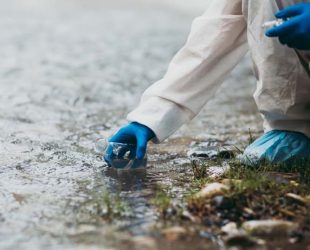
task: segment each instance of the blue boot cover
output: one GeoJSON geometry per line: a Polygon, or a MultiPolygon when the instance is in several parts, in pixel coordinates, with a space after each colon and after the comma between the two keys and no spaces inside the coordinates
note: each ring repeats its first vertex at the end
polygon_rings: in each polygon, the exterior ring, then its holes
{"type": "Polygon", "coordinates": [[[310,139],[302,133],[287,131],[274,130],[264,134],[245,149],[244,153],[239,157],[241,163],[252,166],[256,166],[262,163],[270,163],[284,165],[298,164],[310,160],[310,139]]]}

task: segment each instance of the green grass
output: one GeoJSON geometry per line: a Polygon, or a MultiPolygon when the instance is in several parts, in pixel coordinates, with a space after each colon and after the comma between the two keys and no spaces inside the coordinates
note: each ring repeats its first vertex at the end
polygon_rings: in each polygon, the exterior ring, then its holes
{"type": "MultiPolygon", "coordinates": [[[[253,167],[249,167],[242,164],[236,159],[225,159],[220,157],[214,160],[197,160],[192,161],[191,167],[193,174],[190,184],[183,199],[178,200],[178,207],[189,211],[195,216],[200,217],[201,221],[207,220],[212,221],[217,225],[221,225],[221,221],[233,221],[239,224],[247,220],[256,219],[280,219],[297,221],[302,225],[307,223],[310,219],[310,204],[303,205],[295,203],[287,197],[287,193],[293,193],[305,197],[310,197],[310,163],[288,165],[284,166],[266,163],[253,167]],[[226,200],[230,204],[230,208],[221,208],[215,207],[212,198],[197,198],[196,193],[207,184],[214,182],[221,182],[229,185],[230,189],[228,193],[224,195],[226,200]],[[230,167],[224,175],[214,178],[208,177],[208,168],[212,166],[218,166],[226,162],[230,167]]],[[[167,211],[170,206],[171,208],[172,200],[162,186],[158,189],[152,202],[157,207],[166,220],[176,221],[176,216],[182,214],[178,210],[173,217],[167,216],[167,211]]],[[[255,140],[251,136],[250,141],[255,140]]]]}
{"type": "Polygon", "coordinates": [[[294,220],[298,221],[304,225],[309,219],[310,204],[306,205],[295,204],[286,197],[287,193],[293,193],[305,197],[310,195],[309,175],[310,171],[310,164],[306,163],[303,165],[297,164],[289,166],[284,166],[265,163],[259,166],[254,167],[250,167],[243,165],[236,159],[228,160],[230,168],[223,176],[215,179],[210,179],[205,175],[209,166],[215,166],[224,161],[223,159],[218,159],[213,162],[209,160],[194,164],[192,187],[195,191],[200,185],[200,188],[206,184],[212,182],[224,182],[230,186],[230,190],[225,196],[231,205],[231,208],[224,212],[213,206],[212,199],[205,199],[197,198],[193,195],[188,198],[187,203],[188,209],[197,216],[211,220],[218,221],[218,213],[220,213],[221,219],[224,219],[240,223],[249,219],[270,219],[272,218],[294,220]],[[298,177],[291,179],[285,177],[292,174],[298,177]]]}
{"type": "Polygon", "coordinates": [[[168,193],[166,192],[164,187],[160,186],[156,189],[154,198],[153,199],[152,198],[150,203],[156,207],[160,213],[165,219],[167,212],[167,210],[171,207],[172,203],[172,200],[168,193]]]}
{"type": "Polygon", "coordinates": [[[92,215],[96,217],[100,217],[105,220],[109,221],[113,221],[115,219],[127,216],[127,215],[131,213],[130,208],[126,202],[117,194],[112,194],[111,192],[105,191],[95,191],[90,194],[90,199],[86,201],[83,205],[83,207],[88,209],[92,215]]]}

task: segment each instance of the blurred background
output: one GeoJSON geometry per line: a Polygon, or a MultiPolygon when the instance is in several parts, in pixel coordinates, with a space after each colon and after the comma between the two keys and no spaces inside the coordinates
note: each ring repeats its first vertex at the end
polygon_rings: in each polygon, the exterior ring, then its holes
{"type": "Polygon", "coordinates": [[[91,5],[97,5],[102,6],[102,4],[119,5],[136,4],[155,5],[153,4],[161,5],[170,6],[182,9],[187,11],[191,11],[196,12],[206,7],[208,1],[202,0],[194,0],[189,3],[189,2],[173,0],[116,0],[112,1],[106,0],[88,0],[90,1],[82,0],[69,0],[65,1],[57,0],[28,0],[30,1],[23,0],[17,1],[19,0],[14,0],[2,5],[2,7],[7,6],[14,6],[18,5],[23,6],[29,6],[31,9],[35,6],[54,6],[75,5],[73,6],[80,5],[84,6],[91,5]]]}

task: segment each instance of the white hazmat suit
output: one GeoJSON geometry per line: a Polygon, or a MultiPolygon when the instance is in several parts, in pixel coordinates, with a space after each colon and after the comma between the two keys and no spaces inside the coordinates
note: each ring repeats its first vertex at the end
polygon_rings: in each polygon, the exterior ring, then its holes
{"type": "Polygon", "coordinates": [[[186,44],[177,54],[172,61],[165,76],[146,90],[143,95],[139,106],[128,115],[127,120],[140,123],[152,129],[156,136],[154,142],[161,142],[172,134],[185,123],[193,119],[210,99],[228,74],[249,50],[253,60],[254,72],[257,79],[257,86],[254,97],[259,110],[264,120],[265,133],[272,130],[283,130],[300,132],[310,138],[310,51],[298,51],[281,45],[278,39],[272,39],[265,36],[265,29],[261,29],[263,23],[275,19],[274,14],[284,7],[306,1],[290,0],[210,0],[208,8],[204,14],[194,20],[190,34],[186,44]]]}

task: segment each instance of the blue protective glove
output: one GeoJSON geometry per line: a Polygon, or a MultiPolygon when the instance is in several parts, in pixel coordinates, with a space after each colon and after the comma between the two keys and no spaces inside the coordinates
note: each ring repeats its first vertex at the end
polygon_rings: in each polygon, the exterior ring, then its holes
{"type": "Polygon", "coordinates": [[[263,135],[246,148],[243,154],[239,158],[243,164],[254,166],[267,161],[267,162],[286,165],[298,163],[303,161],[310,160],[310,139],[302,133],[286,131],[274,130],[269,132],[268,132],[263,135]]]}
{"type": "Polygon", "coordinates": [[[111,138],[110,138],[109,142],[116,142],[136,145],[136,150],[135,155],[138,160],[143,159],[146,152],[147,145],[148,141],[155,137],[155,135],[153,131],[146,126],[138,123],[137,122],[133,122],[122,128],[111,138]]]}
{"type": "Polygon", "coordinates": [[[302,3],[287,7],[275,14],[276,17],[280,19],[289,19],[282,24],[276,27],[270,29],[266,31],[266,36],[271,37],[278,37],[280,41],[283,45],[287,45],[289,47],[301,50],[310,50],[310,3],[302,3]]]}

